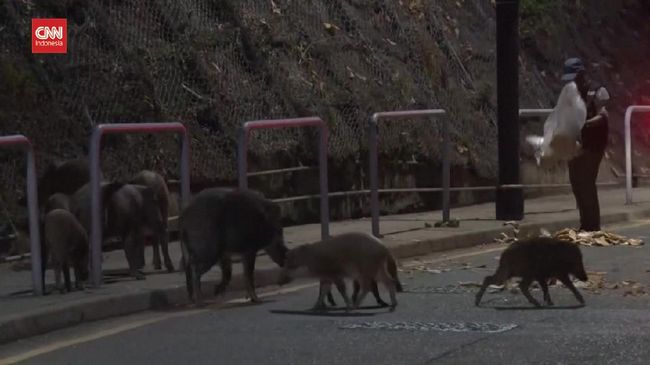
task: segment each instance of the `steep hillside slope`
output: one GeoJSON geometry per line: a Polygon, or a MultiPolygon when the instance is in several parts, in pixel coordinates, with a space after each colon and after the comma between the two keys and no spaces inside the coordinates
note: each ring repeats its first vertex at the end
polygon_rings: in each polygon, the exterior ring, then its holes
{"type": "MultiPolygon", "coordinates": [[[[193,0],[103,1],[6,0],[0,8],[0,134],[22,132],[34,140],[40,170],[53,161],[84,154],[90,129],[100,123],[182,120],[192,134],[192,178],[198,185],[234,181],[237,127],[247,120],[314,115],[322,116],[330,125],[331,191],[366,187],[367,120],[373,111],[440,107],[448,110],[453,142],[454,184],[461,185],[486,183],[496,178],[495,13],[493,1],[481,0],[193,0]],[[32,55],[29,44],[30,20],[34,17],[68,17],[69,55],[32,55]]],[[[614,99],[613,130],[622,125],[622,107],[637,100],[636,90],[646,84],[649,44],[648,5],[643,1],[542,1],[522,0],[521,108],[551,107],[560,87],[559,75],[564,57],[579,55],[590,62],[595,76],[607,84],[614,99]]],[[[412,122],[381,126],[382,185],[439,185],[440,121],[412,122]]],[[[124,178],[144,167],[159,169],[173,180],[177,170],[177,146],[173,137],[130,136],[105,139],[104,172],[114,178],[124,178]]],[[[316,134],[305,129],[255,133],[250,152],[251,170],[315,164],[316,134]]],[[[253,180],[252,184],[273,195],[315,193],[314,175],[303,173],[253,180]]],[[[5,204],[13,206],[15,191],[23,189],[23,162],[14,155],[0,152],[0,193],[5,204]]],[[[386,207],[410,209],[421,199],[429,206],[436,206],[439,197],[405,195],[392,197],[386,207]]],[[[564,174],[540,174],[534,168],[524,167],[526,182],[562,181],[564,174]]],[[[338,217],[361,214],[368,210],[362,198],[343,210],[333,213],[338,217]]],[[[525,122],[524,132],[541,130],[541,123],[525,122]]],[[[461,203],[487,195],[453,196],[461,203]]],[[[613,136],[613,151],[620,149],[620,139],[613,136]]],[[[524,165],[529,153],[523,148],[524,165]]]]}

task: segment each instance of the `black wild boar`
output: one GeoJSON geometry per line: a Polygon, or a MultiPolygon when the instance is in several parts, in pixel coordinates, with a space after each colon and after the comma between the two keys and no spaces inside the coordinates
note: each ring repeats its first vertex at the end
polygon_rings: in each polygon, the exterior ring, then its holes
{"type": "MultiPolygon", "coordinates": [[[[44,173],[38,180],[38,197],[39,205],[43,206],[50,196],[56,193],[62,193],[67,195],[71,195],[89,181],[89,167],[87,158],[78,158],[65,161],[59,164],[50,164],[46,169],[44,173]]],[[[18,202],[23,205],[26,205],[26,197],[24,197],[18,202]]]]}
{"type": "Polygon", "coordinates": [[[320,295],[313,309],[321,309],[325,307],[324,301],[326,296],[330,291],[332,283],[336,285],[340,293],[344,298],[348,309],[357,308],[370,290],[373,280],[380,282],[388,289],[391,302],[390,306],[393,311],[397,305],[396,295],[397,287],[397,278],[391,275],[389,268],[394,260],[389,250],[374,236],[359,232],[351,232],[331,237],[315,243],[302,245],[290,250],[286,255],[285,265],[280,278],[279,284],[284,284],[290,281],[291,272],[301,267],[307,267],[309,273],[321,280],[320,295]],[[351,278],[359,282],[360,292],[352,304],[347,295],[343,282],[344,278],[351,278]]]}
{"type": "Polygon", "coordinates": [[[570,279],[569,274],[573,275],[581,281],[587,281],[588,277],[584,269],[580,248],[576,244],[548,237],[538,237],[511,244],[501,255],[499,265],[494,275],[487,276],[475,298],[475,303],[477,307],[488,285],[500,285],[512,277],[521,277],[522,280],[519,285],[520,289],[529,302],[538,307],[540,303],[532,297],[528,289],[531,283],[536,280],[543,290],[544,300],[547,305],[553,305],[548,290],[548,280],[555,277],[562,282],[566,287],[570,289],[580,303],[584,304],[584,299],[575,287],[570,279]]]}
{"type": "Polygon", "coordinates": [[[165,233],[158,239],[153,239],[153,265],[156,270],[161,270],[161,265],[160,250],[162,250],[165,266],[168,272],[174,272],[174,267],[169,255],[168,248],[169,237],[168,230],[168,214],[170,195],[167,185],[163,177],[154,171],[143,170],[132,179],[131,183],[147,186],[153,191],[160,213],[165,233]]]}
{"type": "Polygon", "coordinates": [[[82,290],[82,282],[86,281],[88,277],[88,255],[89,249],[87,232],[81,225],[73,214],[67,210],[61,209],[53,209],[45,215],[44,222],[44,229],[47,245],[52,266],[55,272],[56,284],[56,288],[63,292],[60,281],[61,272],[63,271],[66,291],[71,292],[70,267],[74,269],[76,288],[82,290]]]}
{"type": "Polygon", "coordinates": [[[284,260],[287,249],[284,243],[280,209],[278,205],[258,194],[249,190],[238,190],[218,188],[211,188],[202,191],[194,197],[190,204],[182,211],[179,224],[181,232],[181,244],[186,261],[184,267],[189,298],[197,304],[202,304],[202,294],[200,284],[201,276],[218,262],[222,272],[221,282],[214,288],[215,296],[224,291],[231,279],[231,254],[241,254],[248,296],[252,302],[260,301],[255,293],[254,274],[256,255],[259,250],[265,250],[272,260],[280,266],[284,265],[284,260]]]}

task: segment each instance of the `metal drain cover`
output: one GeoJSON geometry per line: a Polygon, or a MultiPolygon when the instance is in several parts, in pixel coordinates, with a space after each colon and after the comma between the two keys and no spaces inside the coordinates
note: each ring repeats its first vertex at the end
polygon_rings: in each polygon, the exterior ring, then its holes
{"type": "Polygon", "coordinates": [[[340,329],[382,330],[403,331],[431,331],[454,332],[470,332],[493,333],[500,333],[508,331],[519,326],[515,324],[476,323],[478,322],[396,322],[392,323],[388,322],[374,322],[368,322],[345,324],[339,326],[340,329]]]}

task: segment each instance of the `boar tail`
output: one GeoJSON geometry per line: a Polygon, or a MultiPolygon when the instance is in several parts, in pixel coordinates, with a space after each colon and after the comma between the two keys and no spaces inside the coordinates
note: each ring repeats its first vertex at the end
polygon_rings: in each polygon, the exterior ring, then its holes
{"type": "Polygon", "coordinates": [[[389,256],[386,263],[388,272],[395,283],[397,292],[403,292],[403,288],[401,283],[398,277],[396,260],[395,259],[393,255],[389,254],[389,256]]]}

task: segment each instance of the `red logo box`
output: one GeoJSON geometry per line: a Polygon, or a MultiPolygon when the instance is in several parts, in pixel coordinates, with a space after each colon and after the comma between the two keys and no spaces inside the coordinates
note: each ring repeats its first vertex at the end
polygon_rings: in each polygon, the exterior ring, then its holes
{"type": "Polygon", "coordinates": [[[67,53],[67,19],[55,18],[43,19],[45,18],[32,18],[32,53],[48,53],[63,54],[67,53]]]}

